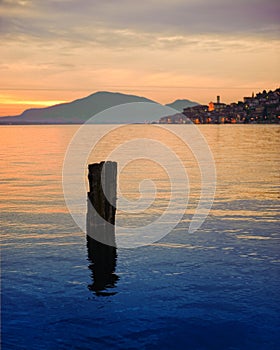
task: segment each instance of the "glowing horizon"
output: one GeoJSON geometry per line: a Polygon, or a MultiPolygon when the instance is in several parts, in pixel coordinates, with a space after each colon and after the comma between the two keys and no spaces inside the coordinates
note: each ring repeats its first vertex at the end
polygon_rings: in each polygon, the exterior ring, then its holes
{"type": "MultiPolygon", "coordinates": [[[[92,92],[88,91],[87,93],[81,95],[81,92],[71,91],[70,93],[67,91],[62,94],[66,96],[73,96],[72,98],[61,100],[20,100],[16,97],[8,97],[6,98],[0,95],[0,117],[19,115],[28,109],[33,108],[43,108],[65,103],[68,103],[80,98],[86,97],[91,94],[102,90],[92,92]]],[[[160,102],[160,101],[153,98],[148,94],[144,95],[140,90],[138,94],[131,90],[127,90],[121,91],[117,89],[115,90],[113,89],[109,92],[116,92],[135,95],[142,96],[163,104],[171,103],[178,99],[187,99],[198,103],[207,105],[211,102],[216,100],[218,94],[213,93],[208,100],[208,102],[205,98],[203,103],[197,99],[192,99],[187,97],[175,97],[172,99],[164,99],[164,102],[160,102]]],[[[241,87],[236,94],[237,98],[233,100],[228,99],[226,100],[222,98],[222,103],[228,103],[242,101],[244,96],[251,96],[252,92],[257,93],[262,91],[262,89],[256,90],[258,89],[245,88],[241,89],[241,87]],[[240,90],[248,92],[240,96],[240,90]]],[[[263,90],[274,90],[280,86],[275,86],[276,87],[271,89],[267,88],[263,90]]],[[[221,91],[218,88],[217,91],[221,91]]],[[[180,90],[178,95],[180,96],[180,90]]],[[[214,88],[210,90],[215,90],[214,88]]]]}

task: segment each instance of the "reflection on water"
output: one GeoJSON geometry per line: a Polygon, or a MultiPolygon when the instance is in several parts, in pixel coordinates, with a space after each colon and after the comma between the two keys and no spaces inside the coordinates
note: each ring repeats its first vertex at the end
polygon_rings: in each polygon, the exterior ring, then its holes
{"type": "MultiPolygon", "coordinates": [[[[217,175],[217,186],[214,205],[212,209],[212,214],[219,219],[230,213],[249,217],[263,211],[265,218],[275,214],[276,208],[267,206],[267,201],[274,201],[279,199],[279,162],[280,128],[276,125],[217,125],[202,125],[198,127],[209,144],[215,160],[217,175]],[[245,205],[247,200],[251,202],[250,206],[245,205]]],[[[1,126],[0,131],[1,146],[0,151],[0,207],[1,213],[23,213],[43,215],[56,213],[57,215],[68,214],[62,193],[61,174],[64,156],[71,138],[79,126],[69,126],[1,126]]],[[[187,210],[189,214],[193,213],[199,200],[201,183],[199,167],[190,149],[176,138],[161,129],[148,125],[130,125],[128,130],[126,128],[105,137],[98,143],[89,157],[88,163],[101,161],[105,159],[112,150],[131,138],[152,138],[165,144],[176,153],[184,165],[188,175],[190,183],[189,203],[187,210]]],[[[157,189],[157,195],[151,207],[142,213],[131,214],[128,220],[124,213],[118,212],[118,221],[126,227],[136,227],[144,222],[148,224],[161,215],[168,205],[170,194],[170,184],[167,174],[159,165],[147,160],[140,159],[128,164],[119,175],[119,183],[121,194],[130,200],[138,200],[140,196],[139,185],[144,178],[150,179],[154,182],[157,189]]],[[[174,131],[184,128],[188,132],[188,125],[173,125],[174,131]]],[[[94,136],[95,128],[92,124],[92,133],[94,136]]]]}
{"type": "MultiPolygon", "coordinates": [[[[199,170],[188,151],[175,140],[167,140],[182,158],[189,175],[191,190],[187,213],[178,226],[165,240],[143,248],[118,250],[117,272],[121,277],[121,283],[115,274],[117,253],[115,248],[107,248],[89,239],[87,253],[83,233],[75,224],[65,206],[61,185],[61,171],[65,150],[78,126],[0,126],[0,196],[2,259],[2,349],[9,349],[43,349],[174,349],[275,349],[279,349],[279,223],[279,165],[280,127],[270,125],[202,125],[198,127],[209,143],[216,162],[217,172],[217,191],[211,213],[199,231],[188,235],[186,228],[199,194],[199,170]],[[118,291],[113,297],[102,298],[95,296],[118,291]]],[[[139,184],[143,172],[159,186],[156,201],[148,217],[132,215],[124,224],[129,227],[141,220],[141,224],[149,223],[152,215],[158,216],[166,206],[170,189],[165,173],[158,167],[141,161],[128,164],[120,178],[121,190],[129,199],[137,200],[139,196],[139,184]]],[[[87,162],[103,160],[111,146],[122,140],[122,134],[105,140],[87,162]]],[[[129,134],[141,137],[150,132],[149,126],[133,125],[129,134]]],[[[184,127],[187,133],[188,125],[174,125],[174,129],[184,127]]]]}
{"type": "Polygon", "coordinates": [[[110,246],[97,241],[87,235],[87,239],[88,259],[90,263],[88,268],[91,270],[92,284],[88,285],[89,290],[90,290],[101,296],[112,295],[116,294],[116,292],[111,292],[106,289],[114,288],[119,278],[114,272],[116,267],[117,255],[116,247],[110,246]]]}

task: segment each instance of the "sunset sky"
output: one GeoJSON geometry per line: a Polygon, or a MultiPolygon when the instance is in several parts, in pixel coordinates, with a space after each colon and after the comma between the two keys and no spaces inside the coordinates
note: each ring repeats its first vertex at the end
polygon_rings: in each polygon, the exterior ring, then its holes
{"type": "Polygon", "coordinates": [[[0,116],[18,114],[27,108],[45,106],[86,96],[99,90],[116,91],[144,96],[165,104],[179,98],[186,98],[202,103],[207,103],[220,95],[222,101],[227,103],[239,100],[244,96],[265,89],[275,89],[279,87],[280,33],[280,0],[136,0],[47,0],[0,0],[0,21],[1,43],[0,68],[0,116]]]}

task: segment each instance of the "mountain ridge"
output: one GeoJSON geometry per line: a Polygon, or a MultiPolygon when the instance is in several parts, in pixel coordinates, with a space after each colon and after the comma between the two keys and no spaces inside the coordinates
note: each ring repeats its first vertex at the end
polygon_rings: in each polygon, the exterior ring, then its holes
{"type": "Polygon", "coordinates": [[[166,106],[170,107],[177,110],[177,111],[182,112],[184,108],[193,107],[199,105],[199,103],[186,99],[178,99],[170,103],[166,104],[166,106]]]}
{"type": "MultiPolygon", "coordinates": [[[[71,101],[40,108],[31,108],[27,109],[20,114],[15,116],[6,116],[0,117],[0,124],[83,124],[91,117],[107,109],[118,105],[136,102],[157,103],[157,102],[145,97],[117,92],[102,91],[98,91],[87,96],[71,101]]],[[[132,122],[144,122],[144,115],[140,121],[139,116],[133,120],[132,118],[132,122]]],[[[166,105],[168,107],[172,107],[178,99],[170,104],[166,105]]],[[[119,122],[116,120],[110,120],[105,123],[114,122],[119,122]]]]}

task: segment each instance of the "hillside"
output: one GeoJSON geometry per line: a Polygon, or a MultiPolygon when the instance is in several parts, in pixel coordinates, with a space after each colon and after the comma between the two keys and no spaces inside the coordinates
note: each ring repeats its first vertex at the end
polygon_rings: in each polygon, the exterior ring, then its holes
{"type": "MultiPolygon", "coordinates": [[[[91,117],[111,107],[135,102],[156,103],[156,102],[146,98],[134,95],[130,95],[119,93],[100,91],[83,98],[78,99],[71,102],[56,105],[44,108],[34,108],[25,110],[22,114],[16,116],[4,117],[0,117],[0,124],[83,124],[91,117]]],[[[101,116],[97,116],[93,123],[117,123],[121,121],[125,123],[135,123],[152,122],[158,120],[160,116],[149,116],[145,114],[145,107],[143,103],[143,112],[139,106],[138,111],[134,111],[128,118],[118,117],[116,113],[109,111],[101,116]]],[[[197,103],[186,99],[181,100],[177,100],[165,106],[180,111],[181,111],[185,108],[198,105],[197,103]]],[[[163,110],[163,116],[164,114],[164,106],[162,106],[163,110]]],[[[167,112],[172,113],[172,109],[167,112]]]]}
{"type": "MultiPolygon", "coordinates": [[[[6,117],[0,118],[0,124],[73,124],[75,123],[80,124],[85,122],[91,117],[104,110],[117,105],[135,102],[150,102],[155,102],[146,98],[133,95],[128,95],[119,93],[105,92],[97,92],[84,98],[78,99],[71,102],[56,105],[44,108],[38,108],[28,109],[18,116],[6,117]]],[[[118,122],[115,120],[107,120],[106,123],[113,122],[118,122]]],[[[134,122],[140,122],[145,120],[137,120],[134,122]]]]}
{"type": "Polygon", "coordinates": [[[193,107],[199,105],[199,103],[192,101],[191,101],[187,99],[177,99],[177,100],[171,103],[165,105],[167,106],[177,110],[180,112],[183,112],[184,109],[189,107],[193,107]]]}

